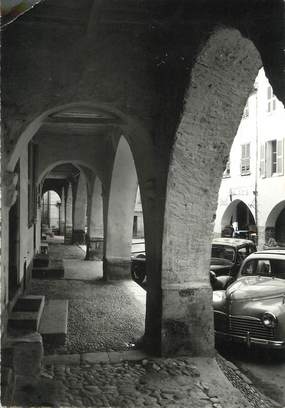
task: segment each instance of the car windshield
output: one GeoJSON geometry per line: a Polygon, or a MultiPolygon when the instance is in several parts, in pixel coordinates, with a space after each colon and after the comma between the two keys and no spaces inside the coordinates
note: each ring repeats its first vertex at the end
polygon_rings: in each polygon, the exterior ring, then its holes
{"type": "Polygon", "coordinates": [[[228,260],[232,262],[234,262],[235,256],[235,249],[229,246],[223,245],[219,245],[215,244],[213,245],[212,246],[211,257],[214,258],[219,258],[228,260]]]}
{"type": "Polygon", "coordinates": [[[240,274],[244,276],[256,275],[263,276],[267,276],[279,278],[285,280],[285,260],[275,259],[254,259],[246,262],[240,274]]]}

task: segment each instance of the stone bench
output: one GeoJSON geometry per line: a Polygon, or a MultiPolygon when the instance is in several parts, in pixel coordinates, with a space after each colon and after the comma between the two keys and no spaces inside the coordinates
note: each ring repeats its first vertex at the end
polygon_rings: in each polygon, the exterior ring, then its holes
{"type": "Polygon", "coordinates": [[[8,320],[8,329],[13,330],[28,331],[32,331],[36,332],[38,330],[39,324],[44,306],[45,300],[45,296],[31,295],[27,295],[19,298],[13,308],[8,320]]]}
{"type": "Polygon", "coordinates": [[[63,261],[60,259],[50,259],[48,265],[43,267],[44,266],[35,266],[35,263],[32,272],[32,278],[37,279],[59,279],[64,277],[64,272],[63,261]]]}
{"type": "Polygon", "coordinates": [[[48,267],[49,263],[49,257],[47,253],[43,254],[43,253],[39,254],[36,254],[33,260],[33,267],[48,267]]]}
{"type": "Polygon", "coordinates": [[[43,311],[39,327],[39,331],[42,336],[44,345],[60,346],[65,344],[67,334],[68,314],[68,300],[61,300],[55,299],[53,300],[47,300],[43,311]]]}

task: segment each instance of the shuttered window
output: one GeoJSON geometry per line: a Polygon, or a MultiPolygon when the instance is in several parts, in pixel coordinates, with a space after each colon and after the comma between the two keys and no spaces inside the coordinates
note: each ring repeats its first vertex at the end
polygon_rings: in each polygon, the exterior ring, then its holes
{"type": "Polygon", "coordinates": [[[282,139],[280,140],[272,140],[267,142],[260,147],[260,177],[270,177],[273,175],[282,175],[284,171],[284,143],[282,139]]]}
{"type": "Polygon", "coordinates": [[[274,94],[271,86],[268,86],[267,91],[267,112],[269,113],[276,110],[276,98],[274,94]]]}
{"type": "Polygon", "coordinates": [[[279,140],[277,141],[276,154],[276,173],[279,174],[283,174],[284,169],[283,168],[284,158],[283,151],[283,140],[279,140]]]}
{"type": "Polygon", "coordinates": [[[246,175],[250,174],[250,143],[241,145],[241,162],[240,166],[241,170],[241,175],[246,175]]]}

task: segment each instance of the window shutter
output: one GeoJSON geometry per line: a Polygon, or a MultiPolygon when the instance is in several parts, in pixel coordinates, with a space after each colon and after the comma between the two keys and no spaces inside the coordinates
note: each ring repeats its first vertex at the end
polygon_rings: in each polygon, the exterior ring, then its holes
{"type": "Polygon", "coordinates": [[[283,174],[283,140],[278,140],[277,143],[277,170],[276,168],[278,174],[283,174]]]}
{"type": "Polygon", "coordinates": [[[265,177],[265,145],[261,145],[260,148],[260,175],[261,177],[265,177]]]}

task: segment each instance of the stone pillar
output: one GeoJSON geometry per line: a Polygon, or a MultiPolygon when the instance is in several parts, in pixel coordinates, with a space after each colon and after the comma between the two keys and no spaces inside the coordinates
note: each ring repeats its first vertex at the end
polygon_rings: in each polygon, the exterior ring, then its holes
{"type": "Polygon", "coordinates": [[[85,243],[85,234],[86,216],[87,200],[87,196],[86,181],[83,175],[84,174],[80,174],[78,182],[77,189],[74,206],[74,219],[72,237],[72,243],[83,244],[85,243]]]}
{"type": "Polygon", "coordinates": [[[65,233],[65,194],[64,187],[62,187],[61,200],[61,202],[59,210],[59,233],[60,235],[64,235],[65,233]]]}
{"type": "Polygon", "coordinates": [[[66,196],[65,215],[65,226],[64,237],[64,241],[67,245],[72,243],[72,209],[73,205],[72,188],[71,183],[69,183],[67,192],[66,196]]]}
{"type": "Polygon", "coordinates": [[[119,279],[130,279],[131,255],[134,210],[138,184],[135,166],[131,150],[125,138],[121,137],[117,150],[113,168],[111,184],[108,202],[105,254],[104,253],[103,268],[104,277],[106,280],[119,279]]]}
{"type": "Polygon", "coordinates": [[[93,260],[97,259],[102,260],[103,256],[104,242],[104,235],[103,212],[102,186],[100,181],[98,177],[97,177],[93,186],[89,201],[88,215],[87,226],[88,230],[87,237],[87,245],[86,260],[93,260]]]}

